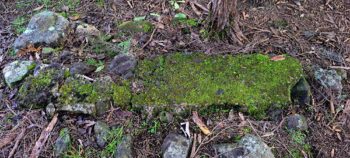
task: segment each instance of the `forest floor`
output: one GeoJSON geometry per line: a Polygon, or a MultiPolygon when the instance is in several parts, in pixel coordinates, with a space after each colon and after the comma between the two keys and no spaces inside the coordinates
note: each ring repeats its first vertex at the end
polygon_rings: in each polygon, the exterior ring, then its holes
{"type": "MultiPolygon", "coordinates": [[[[71,21],[81,21],[93,25],[107,36],[112,36],[108,42],[115,44],[127,41],[131,45],[128,51],[139,59],[175,52],[203,52],[207,54],[250,54],[256,52],[267,54],[288,54],[300,60],[312,89],[312,104],[307,108],[293,107],[283,110],[282,119],[277,120],[259,120],[227,111],[222,111],[202,116],[209,128],[213,129],[221,123],[226,122],[225,126],[232,126],[232,130],[224,132],[198,148],[198,155],[210,157],[215,157],[215,152],[209,147],[218,142],[228,142],[225,134],[242,135],[246,133],[252,133],[261,137],[273,150],[276,157],[293,157],[293,141],[282,125],[289,114],[299,113],[306,116],[309,128],[305,141],[311,145],[312,157],[332,157],[343,158],[350,157],[350,99],[348,95],[350,91],[350,82],[344,78],[343,82],[342,99],[335,99],[335,94],[316,81],[312,67],[316,65],[325,68],[341,70],[349,73],[350,67],[350,0],[325,1],[321,0],[304,1],[292,0],[288,1],[280,0],[272,2],[255,3],[245,0],[239,3],[240,26],[243,33],[248,39],[241,45],[233,44],[226,40],[211,39],[206,37],[208,12],[207,8],[208,0],[189,1],[184,3],[169,0],[83,0],[79,1],[67,0],[6,0],[0,2],[0,68],[11,61],[22,58],[13,53],[12,46],[14,41],[19,34],[24,31],[29,20],[34,14],[44,10],[50,10],[64,15],[71,21]],[[131,36],[118,34],[118,24],[135,18],[144,18],[156,25],[156,29],[148,33],[136,33],[131,36]],[[178,13],[185,13],[189,19],[195,19],[194,25],[175,25],[171,19],[178,13]],[[243,126],[239,123],[243,121],[247,121],[243,126]],[[331,111],[334,106],[335,112],[331,111]]],[[[30,154],[35,143],[44,129],[50,121],[41,110],[24,110],[17,107],[13,99],[18,90],[1,86],[0,91],[0,157],[7,157],[15,146],[16,150],[14,157],[22,157],[30,154]],[[22,132],[26,133],[16,145],[16,138],[22,132]]],[[[143,115],[117,108],[113,108],[105,115],[97,119],[106,121],[110,126],[124,127],[126,133],[133,129],[139,129],[133,145],[134,157],[160,157],[159,149],[165,136],[170,132],[180,132],[179,123],[189,121],[193,132],[200,133],[190,116],[179,118],[169,123],[162,123],[157,117],[146,123],[143,115]],[[127,128],[131,123],[133,128],[127,128]]],[[[91,122],[97,120],[90,116],[74,115],[65,115],[60,117],[40,155],[44,157],[52,157],[53,144],[62,127],[68,127],[72,134],[73,146],[68,156],[73,157],[92,157],[95,150],[100,150],[93,141],[91,122]]],[[[76,61],[84,61],[88,58],[93,58],[98,63],[108,64],[114,58],[107,55],[102,59],[95,49],[85,46],[83,55],[76,55],[71,63],[63,63],[69,65],[76,61]]],[[[79,38],[69,39],[65,45],[65,49],[78,53],[85,43],[79,38]]],[[[91,79],[102,74],[91,74],[91,79]]]]}

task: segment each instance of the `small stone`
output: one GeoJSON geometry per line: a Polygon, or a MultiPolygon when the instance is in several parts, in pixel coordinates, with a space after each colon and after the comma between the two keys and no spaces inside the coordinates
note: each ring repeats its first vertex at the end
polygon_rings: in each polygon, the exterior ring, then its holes
{"type": "Polygon", "coordinates": [[[56,110],[54,104],[53,103],[49,103],[46,107],[46,112],[47,116],[51,118],[51,116],[52,118],[56,110]]]}
{"type": "Polygon", "coordinates": [[[76,33],[83,36],[99,36],[100,34],[100,32],[95,26],[84,23],[83,24],[79,24],[76,29],[76,33]]]}
{"type": "Polygon", "coordinates": [[[15,40],[14,44],[14,48],[16,52],[21,49],[27,47],[29,44],[45,46],[50,47],[57,47],[62,45],[67,35],[68,31],[68,29],[69,21],[62,16],[56,13],[49,11],[45,11],[40,13],[33,16],[30,21],[25,31],[15,40]]]}
{"type": "Polygon", "coordinates": [[[128,135],[123,137],[121,142],[117,147],[114,158],[132,158],[132,137],[128,135]]]}
{"type": "Polygon", "coordinates": [[[260,139],[252,135],[246,135],[237,143],[239,144],[219,144],[213,145],[214,150],[216,151],[219,156],[219,158],[274,158],[274,156],[269,147],[260,139]]]}
{"type": "Polygon", "coordinates": [[[93,72],[94,70],[95,72],[96,67],[91,65],[88,65],[84,63],[80,62],[76,63],[74,63],[70,68],[70,74],[72,75],[79,74],[83,75],[87,75],[93,72]]]}
{"type": "Polygon", "coordinates": [[[130,55],[124,54],[120,54],[116,56],[115,56],[111,63],[110,62],[109,69],[110,73],[114,74],[115,75],[121,76],[122,78],[127,79],[131,78],[133,75],[133,71],[135,67],[137,62],[136,61],[134,57],[130,55]]]}
{"type": "Polygon", "coordinates": [[[316,80],[320,82],[320,84],[324,87],[335,91],[340,93],[341,92],[343,87],[341,81],[342,81],[342,77],[334,70],[327,70],[320,68],[316,68],[315,75],[316,80]]]}
{"type": "Polygon", "coordinates": [[[164,111],[162,111],[159,115],[160,121],[168,123],[171,123],[173,120],[174,119],[172,114],[168,112],[164,111]]]}
{"type": "Polygon", "coordinates": [[[34,69],[36,64],[32,61],[15,61],[13,62],[8,64],[3,68],[2,73],[4,74],[4,78],[7,85],[10,87],[14,86],[15,84],[23,79],[29,74],[30,70],[34,69]]]}
{"type": "Polygon", "coordinates": [[[286,122],[287,120],[287,128],[291,130],[297,130],[306,131],[308,128],[307,122],[305,117],[301,115],[297,114],[293,114],[293,115],[288,116],[286,122]]]}
{"type": "Polygon", "coordinates": [[[309,84],[306,80],[305,78],[301,78],[298,83],[292,88],[291,92],[291,96],[293,100],[294,103],[300,105],[304,106],[305,105],[309,105],[311,101],[311,88],[309,84]]]}
{"type": "Polygon", "coordinates": [[[56,140],[55,142],[54,149],[55,155],[59,157],[63,155],[68,149],[71,143],[71,140],[68,128],[64,128],[60,130],[59,136],[56,140]]]}
{"type": "Polygon", "coordinates": [[[99,147],[103,148],[106,144],[108,136],[110,130],[108,125],[106,123],[99,121],[97,121],[94,126],[94,131],[96,139],[96,141],[99,147]]]}
{"type": "Polygon", "coordinates": [[[73,58],[73,52],[66,50],[62,50],[64,51],[60,54],[59,59],[61,62],[64,62],[68,60],[72,60],[73,58]]]}
{"type": "Polygon", "coordinates": [[[261,139],[255,136],[249,134],[247,135],[246,135],[239,141],[238,146],[243,148],[245,157],[243,158],[274,158],[274,156],[271,150],[268,146],[268,145],[264,143],[261,139]]]}
{"type": "Polygon", "coordinates": [[[95,115],[96,113],[96,105],[92,103],[76,103],[72,104],[62,105],[57,107],[57,111],[62,111],[69,112],[75,114],[82,114],[95,115]]]}
{"type": "Polygon", "coordinates": [[[213,145],[214,151],[215,149],[215,153],[216,151],[218,156],[219,154],[219,158],[236,158],[243,157],[244,155],[244,149],[242,147],[238,147],[238,145],[236,144],[215,144],[217,145],[213,145]]]}
{"type": "Polygon", "coordinates": [[[191,144],[191,140],[190,140],[183,136],[178,134],[174,134],[172,133],[168,135],[167,135],[161,147],[163,155],[162,154],[163,158],[186,158],[188,155],[190,150],[191,144]]]}

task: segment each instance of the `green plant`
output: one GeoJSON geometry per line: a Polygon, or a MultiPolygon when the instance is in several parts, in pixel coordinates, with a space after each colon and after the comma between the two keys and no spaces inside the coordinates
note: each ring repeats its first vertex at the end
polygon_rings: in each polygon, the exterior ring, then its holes
{"type": "Polygon", "coordinates": [[[291,131],[291,135],[293,142],[295,142],[297,144],[302,145],[306,144],[305,141],[306,136],[303,132],[298,130],[299,131],[291,131]]]}
{"type": "Polygon", "coordinates": [[[129,50],[131,45],[131,37],[130,39],[122,42],[117,45],[121,50],[121,53],[125,53],[124,54],[128,53],[129,50]]]}
{"type": "Polygon", "coordinates": [[[23,16],[18,16],[12,23],[12,27],[14,28],[15,32],[17,35],[22,33],[26,30],[25,25],[25,24],[27,21],[27,19],[23,16]]]}
{"type": "Polygon", "coordinates": [[[16,3],[16,8],[19,9],[23,9],[23,8],[31,6],[32,2],[32,0],[18,0],[14,3],[16,3]]]}
{"type": "Polygon", "coordinates": [[[104,67],[104,62],[100,60],[97,61],[97,60],[90,58],[89,59],[88,58],[86,62],[89,66],[90,65],[97,67],[95,71],[95,72],[99,72],[103,70],[105,66],[104,67]]]}
{"type": "Polygon", "coordinates": [[[156,134],[160,126],[160,122],[158,120],[154,120],[152,123],[152,126],[148,128],[148,132],[151,134],[156,134]]]}
{"type": "Polygon", "coordinates": [[[59,7],[67,6],[69,9],[73,10],[79,6],[80,4],[80,0],[60,0],[58,4],[59,7]]]}
{"type": "Polygon", "coordinates": [[[66,158],[83,158],[84,156],[83,150],[82,149],[83,147],[79,145],[77,150],[74,146],[71,146],[71,147],[63,157],[66,158]]]}
{"type": "Polygon", "coordinates": [[[120,144],[121,141],[123,136],[123,127],[119,127],[121,128],[116,128],[110,131],[109,135],[107,139],[109,143],[107,145],[101,152],[101,157],[114,157],[115,152],[118,144],[120,144]]]}
{"type": "Polygon", "coordinates": [[[171,0],[169,1],[174,10],[178,10],[180,7],[179,3],[185,3],[185,1],[183,0],[171,0]]]}

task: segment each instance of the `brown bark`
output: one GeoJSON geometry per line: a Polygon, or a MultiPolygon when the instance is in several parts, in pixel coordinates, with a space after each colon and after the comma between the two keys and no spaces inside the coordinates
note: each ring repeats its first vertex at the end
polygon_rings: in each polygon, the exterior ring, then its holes
{"type": "Polygon", "coordinates": [[[211,28],[216,31],[226,31],[227,33],[233,41],[241,45],[243,44],[242,42],[247,39],[243,34],[239,26],[239,17],[237,9],[237,0],[213,0],[211,1],[210,14],[210,18],[211,28]]]}

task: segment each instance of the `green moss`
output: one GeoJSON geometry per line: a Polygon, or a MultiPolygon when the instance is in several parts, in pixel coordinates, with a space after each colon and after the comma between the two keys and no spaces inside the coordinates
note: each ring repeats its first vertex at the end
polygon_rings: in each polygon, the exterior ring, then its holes
{"type": "Polygon", "coordinates": [[[19,90],[18,100],[20,100],[20,104],[23,106],[31,108],[40,108],[46,106],[47,104],[52,98],[51,90],[55,83],[63,78],[62,72],[59,70],[49,69],[42,72],[41,72],[36,76],[31,76],[27,77],[27,78],[19,90]]]}
{"type": "Polygon", "coordinates": [[[146,60],[140,61],[136,70],[137,78],[143,82],[144,91],[133,96],[132,103],[134,105],[161,106],[166,105],[182,105],[190,107],[194,105],[204,107],[211,105],[238,105],[247,107],[247,111],[251,114],[258,117],[264,116],[265,112],[272,104],[281,109],[284,105],[291,103],[290,92],[291,87],[295,85],[302,75],[302,69],[300,64],[296,59],[289,57],[281,61],[272,61],[266,56],[260,54],[250,55],[228,56],[215,56],[209,57],[203,54],[196,54],[188,55],[177,53],[167,56],[161,56],[151,60],[146,60]]]}
{"type": "Polygon", "coordinates": [[[308,144],[306,139],[307,135],[303,132],[299,130],[291,130],[289,132],[293,145],[296,146],[296,149],[292,149],[291,152],[293,158],[298,158],[305,157],[303,156],[304,154],[300,151],[302,151],[307,154],[311,157],[311,148],[310,144],[308,144]]]}
{"type": "Polygon", "coordinates": [[[113,101],[115,105],[121,106],[125,106],[130,104],[131,93],[129,87],[129,82],[125,81],[124,83],[119,85],[112,82],[101,81],[97,81],[92,83],[83,79],[75,78],[71,77],[66,80],[59,90],[59,92],[61,95],[58,99],[60,106],[73,105],[79,103],[87,103],[96,104],[96,106],[98,102],[108,102],[102,105],[109,105],[109,101],[113,101]]]}

